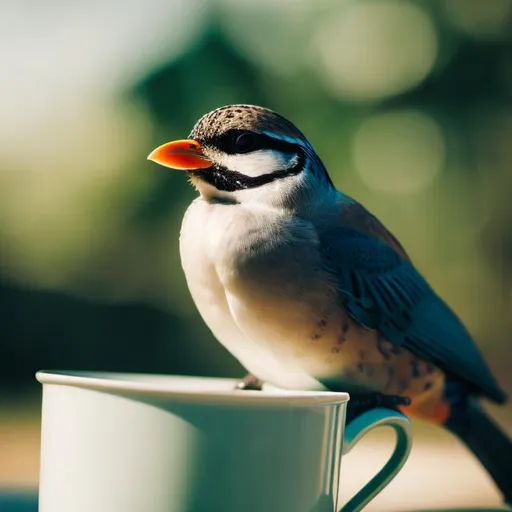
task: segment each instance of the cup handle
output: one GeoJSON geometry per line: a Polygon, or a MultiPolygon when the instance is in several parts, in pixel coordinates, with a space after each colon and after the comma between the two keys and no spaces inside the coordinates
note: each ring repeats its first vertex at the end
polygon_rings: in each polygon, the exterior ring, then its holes
{"type": "Polygon", "coordinates": [[[396,433],[396,441],[395,448],[390,458],[378,473],[340,509],[340,512],[357,512],[361,510],[380,492],[386,487],[404,465],[409,456],[412,445],[412,433],[409,419],[398,411],[382,408],[376,408],[362,414],[346,426],[342,454],[346,454],[369,432],[375,428],[386,426],[393,428],[396,433]]]}

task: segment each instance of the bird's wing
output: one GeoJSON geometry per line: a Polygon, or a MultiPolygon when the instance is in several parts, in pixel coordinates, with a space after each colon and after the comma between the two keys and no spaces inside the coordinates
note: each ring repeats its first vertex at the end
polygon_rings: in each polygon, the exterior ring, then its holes
{"type": "Polygon", "coordinates": [[[351,226],[351,217],[346,218],[335,228],[318,228],[319,241],[325,266],[331,277],[334,288],[340,302],[353,319],[365,327],[378,330],[390,341],[405,347],[413,353],[472,385],[499,403],[504,401],[505,397],[486,365],[476,345],[458,318],[435,293],[411,263],[398,242],[373,215],[367,220],[363,219],[365,209],[359,205],[357,209],[357,223],[351,226]]]}
{"type": "Polygon", "coordinates": [[[392,233],[372,214],[359,203],[347,197],[348,200],[343,203],[340,219],[340,225],[357,231],[366,234],[383,242],[404,259],[409,261],[409,257],[400,243],[392,233]]]}

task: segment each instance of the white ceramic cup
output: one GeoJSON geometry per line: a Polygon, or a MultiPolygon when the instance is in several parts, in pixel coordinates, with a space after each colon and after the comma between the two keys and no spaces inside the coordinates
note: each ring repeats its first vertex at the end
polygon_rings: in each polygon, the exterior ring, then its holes
{"type": "Polygon", "coordinates": [[[345,427],[345,415],[349,394],[324,392],[294,392],[269,388],[262,391],[234,391],[235,380],[227,379],[84,372],[39,372],[36,377],[43,385],[42,436],[39,500],[39,512],[333,512],[337,505],[341,458],[370,430],[379,426],[391,426],[397,433],[395,450],[387,463],[367,485],[341,509],[345,512],[359,511],[389,483],[405,463],[411,447],[410,424],[406,417],[392,410],[376,409],[363,414],[345,427]]]}

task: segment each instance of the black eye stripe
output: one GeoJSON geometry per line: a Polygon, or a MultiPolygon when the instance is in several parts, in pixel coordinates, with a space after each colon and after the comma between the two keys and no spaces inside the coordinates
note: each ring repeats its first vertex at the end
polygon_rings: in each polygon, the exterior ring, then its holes
{"type": "Polygon", "coordinates": [[[253,139],[250,151],[265,150],[274,150],[289,153],[297,153],[301,150],[301,145],[274,138],[264,134],[232,129],[234,130],[229,130],[220,136],[202,142],[205,145],[210,145],[228,154],[237,154],[236,141],[241,135],[250,134],[253,139]]]}

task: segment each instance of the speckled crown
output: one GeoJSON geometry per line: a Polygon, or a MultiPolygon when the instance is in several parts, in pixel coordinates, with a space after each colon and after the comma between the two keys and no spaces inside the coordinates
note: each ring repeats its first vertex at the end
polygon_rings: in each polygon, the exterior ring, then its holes
{"type": "Polygon", "coordinates": [[[299,129],[289,121],[280,115],[266,108],[252,105],[228,105],[212,111],[204,115],[196,124],[191,132],[190,137],[201,141],[217,137],[227,131],[232,129],[253,131],[260,132],[266,131],[276,135],[299,140],[308,141],[299,129]]]}

